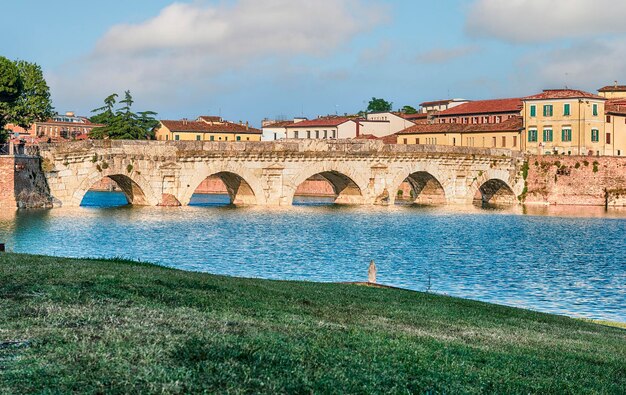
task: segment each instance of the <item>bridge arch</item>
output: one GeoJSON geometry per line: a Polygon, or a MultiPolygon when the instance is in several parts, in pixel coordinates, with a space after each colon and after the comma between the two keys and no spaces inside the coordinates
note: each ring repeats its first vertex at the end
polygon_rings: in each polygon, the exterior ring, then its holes
{"type": "Polygon", "coordinates": [[[446,190],[446,179],[435,169],[426,166],[400,170],[393,179],[392,183],[393,189],[389,191],[391,195],[391,203],[396,202],[403,183],[407,182],[410,187],[410,199],[411,203],[425,205],[433,205],[446,204],[448,197],[446,190]]]}
{"type": "Polygon", "coordinates": [[[363,175],[359,174],[351,169],[351,168],[340,163],[324,164],[315,164],[311,163],[299,171],[291,180],[287,186],[287,190],[285,194],[288,204],[292,204],[299,186],[309,179],[317,176],[322,178],[330,183],[335,194],[335,198],[334,203],[346,205],[355,204],[364,204],[367,198],[366,194],[369,180],[363,175]]]}
{"type": "Polygon", "coordinates": [[[225,184],[230,199],[230,203],[236,205],[251,205],[264,204],[265,198],[259,176],[255,174],[250,170],[227,165],[209,166],[197,170],[184,188],[179,200],[182,205],[189,205],[192,197],[196,190],[205,179],[214,176],[218,177],[225,184]]]}
{"type": "Polygon", "coordinates": [[[80,184],[73,194],[71,204],[73,206],[80,206],[85,195],[93,185],[104,178],[108,177],[114,181],[125,195],[129,204],[143,206],[158,204],[159,200],[154,194],[148,181],[142,176],[134,172],[128,174],[128,171],[118,171],[112,169],[103,171],[94,171],[87,176],[80,184]]]}
{"type": "Polygon", "coordinates": [[[477,188],[473,199],[474,203],[482,205],[486,204],[501,205],[512,205],[517,204],[518,200],[512,188],[504,180],[497,178],[491,178],[481,183],[479,187],[477,188]]]}

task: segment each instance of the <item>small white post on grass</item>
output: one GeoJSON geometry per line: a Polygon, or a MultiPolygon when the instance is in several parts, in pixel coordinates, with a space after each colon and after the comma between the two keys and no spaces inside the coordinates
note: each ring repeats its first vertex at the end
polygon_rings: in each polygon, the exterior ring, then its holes
{"type": "Polygon", "coordinates": [[[376,281],[377,269],[374,261],[373,259],[370,263],[368,271],[368,282],[374,284],[375,284],[377,280],[376,281]]]}

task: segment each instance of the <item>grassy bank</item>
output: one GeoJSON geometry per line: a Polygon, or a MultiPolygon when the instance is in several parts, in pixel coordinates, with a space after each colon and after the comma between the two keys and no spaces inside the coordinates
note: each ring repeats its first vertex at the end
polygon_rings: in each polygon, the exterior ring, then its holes
{"type": "Polygon", "coordinates": [[[8,254],[0,256],[0,393],[82,392],[133,393],[187,393],[191,392],[270,393],[350,392],[355,393],[491,392],[506,393],[626,393],[626,331],[572,319],[494,305],[420,293],[346,285],[285,282],[239,279],[178,271],[147,265],[117,261],[76,260],[8,254]]]}

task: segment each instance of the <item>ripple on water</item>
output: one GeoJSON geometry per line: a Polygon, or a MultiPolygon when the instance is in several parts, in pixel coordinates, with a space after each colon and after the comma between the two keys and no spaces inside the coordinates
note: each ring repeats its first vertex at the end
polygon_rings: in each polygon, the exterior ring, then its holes
{"type": "MultiPolygon", "coordinates": [[[[626,322],[626,211],[605,211],[594,208],[534,208],[503,210],[483,210],[473,207],[394,207],[382,208],[303,206],[275,209],[245,208],[237,209],[223,205],[229,201],[223,197],[206,197],[195,207],[173,208],[130,207],[61,209],[0,214],[0,236],[13,251],[79,257],[125,257],[190,270],[237,276],[320,281],[361,281],[366,279],[368,262],[373,258],[378,266],[380,282],[416,290],[425,290],[561,314],[626,322]]],[[[101,199],[115,199],[111,195],[101,194],[101,199]]],[[[96,196],[94,206],[103,201],[96,196]]]]}

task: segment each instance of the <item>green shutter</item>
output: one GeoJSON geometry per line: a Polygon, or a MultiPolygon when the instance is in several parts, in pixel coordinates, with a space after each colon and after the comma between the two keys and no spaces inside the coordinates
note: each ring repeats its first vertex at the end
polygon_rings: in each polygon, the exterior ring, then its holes
{"type": "Polygon", "coordinates": [[[530,116],[532,117],[536,117],[536,107],[535,105],[531,105],[530,108],[530,116]]]}
{"type": "Polygon", "coordinates": [[[570,104],[565,104],[564,107],[564,114],[565,116],[569,116],[570,114],[570,104]]]}
{"type": "Polygon", "coordinates": [[[598,114],[598,106],[597,104],[593,104],[593,116],[597,116],[598,114]]]}

